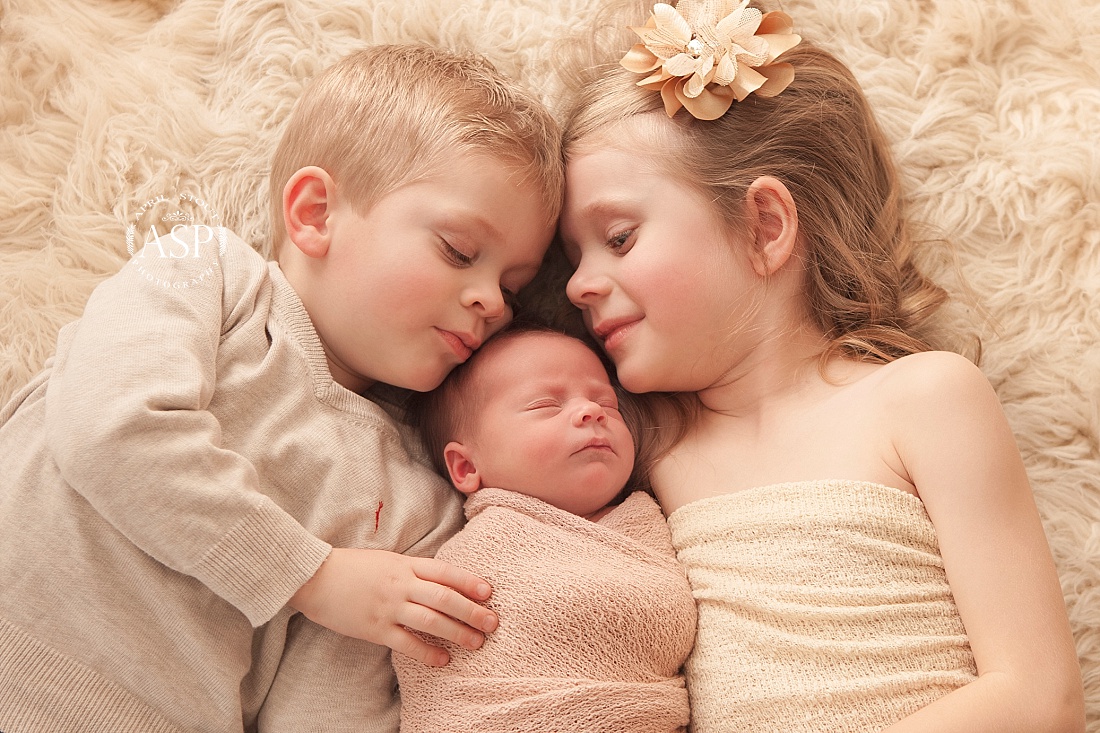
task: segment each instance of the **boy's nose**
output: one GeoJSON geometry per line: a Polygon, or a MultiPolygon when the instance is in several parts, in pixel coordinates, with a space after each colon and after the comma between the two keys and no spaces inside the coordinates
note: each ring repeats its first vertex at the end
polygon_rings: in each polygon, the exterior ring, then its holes
{"type": "Polygon", "coordinates": [[[500,318],[505,312],[507,304],[503,294],[498,287],[482,287],[469,290],[463,300],[466,307],[473,308],[482,317],[490,320],[500,318]]]}

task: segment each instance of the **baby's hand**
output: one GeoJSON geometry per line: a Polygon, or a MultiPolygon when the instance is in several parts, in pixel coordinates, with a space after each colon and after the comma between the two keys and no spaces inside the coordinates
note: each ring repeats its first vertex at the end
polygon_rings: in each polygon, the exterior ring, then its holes
{"type": "Polygon", "coordinates": [[[424,632],[472,650],[479,648],[484,640],[483,632],[492,632],[497,626],[497,615],[469,599],[485,600],[492,591],[486,582],[468,572],[440,560],[412,557],[381,550],[334,548],[315,575],[291,599],[289,605],[316,623],[339,633],[380,644],[432,666],[443,666],[450,660],[446,650],[429,644],[409,630],[424,632]]]}

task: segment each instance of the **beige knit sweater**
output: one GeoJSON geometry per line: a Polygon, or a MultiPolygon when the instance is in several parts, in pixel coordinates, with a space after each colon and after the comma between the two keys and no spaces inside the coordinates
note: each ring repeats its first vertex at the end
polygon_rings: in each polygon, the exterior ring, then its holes
{"type": "Polygon", "coordinates": [[[307,312],[275,264],[265,262],[245,243],[231,236],[225,254],[206,247],[199,257],[172,258],[183,246],[166,243],[164,256],[148,249],[95,290],[80,321],[63,328],[53,362],[0,413],[0,729],[7,733],[199,731],[397,731],[398,710],[388,649],[327,632],[284,606],[292,594],[315,572],[333,545],[385,549],[430,556],[461,524],[461,501],[419,458],[412,440],[379,405],[335,384],[307,312]]]}
{"type": "Polygon", "coordinates": [[[700,611],[696,646],[686,666],[694,732],[787,733],[834,731],[857,733],[878,731],[975,678],[977,669],[946,578],[933,527],[919,498],[891,487],[856,481],[817,481],[761,487],[696,501],[677,510],[668,518],[679,559],[685,564],[700,611]]]}
{"type": "Polygon", "coordinates": [[[666,733],[683,729],[688,720],[688,700],[680,670],[694,639],[696,610],[685,574],[675,559],[667,526],[658,505],[647,494],[635,493],[596,523],[513,491],[482,489],[466,500],[467,526],[440,549],[439,557],[483,576],[495,589],[487,605],[498,613],[500,625],[480,649],[473,652],[449,645],[453,660],[443,668],[430,668],[399,654],[392,655],[402,689],[402,733],[666,733]]]}

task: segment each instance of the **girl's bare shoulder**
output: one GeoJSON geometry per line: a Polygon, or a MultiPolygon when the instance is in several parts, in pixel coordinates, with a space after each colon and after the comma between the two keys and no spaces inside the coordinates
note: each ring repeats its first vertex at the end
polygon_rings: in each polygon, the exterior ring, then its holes
{"type": "Polygon", "coordinates": [[[881,366],[861,382],[868,407],[885,422],[879,428],[892,427],[891,434],[897,436],[922,432],[930,429],[939,430],[963,417],[982,420],[996,418],[1001,411],[1000,402],[988,378],[974,363],[959,354],[943,351],[929,351],[906,356],[881,366]]]}
{"type": "Polygon", "coordinates": [[[874,365],[862,382],[879,397],[906,400],[929,400],[937,402],[977,390],[983,391],[990,388],[989,381],[977,366],[965,357],[953,352],[941,351],[929,351],[908,355],[886,364],[874,365]]]}

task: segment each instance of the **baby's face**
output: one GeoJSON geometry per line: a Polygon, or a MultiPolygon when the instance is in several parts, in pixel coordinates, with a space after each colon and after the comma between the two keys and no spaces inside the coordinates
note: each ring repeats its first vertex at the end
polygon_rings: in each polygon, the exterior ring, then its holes
{"type": "Polygon", "coordinates": [[[625,486],[634,465],[633,439],[618,409],[617,397],[597,355],[575,339],[553,334],[535,333],[513,337],[482,357],[486,360],[478,366],[477,385],[486,395],[466,445],[484,487],[498,487],[526,494],[578,515],[589,516],[605,506],[625,486]]]}

